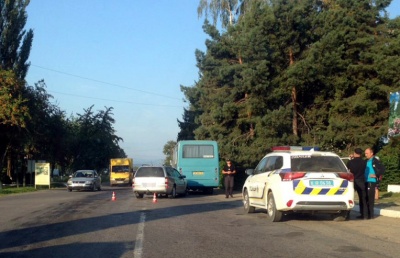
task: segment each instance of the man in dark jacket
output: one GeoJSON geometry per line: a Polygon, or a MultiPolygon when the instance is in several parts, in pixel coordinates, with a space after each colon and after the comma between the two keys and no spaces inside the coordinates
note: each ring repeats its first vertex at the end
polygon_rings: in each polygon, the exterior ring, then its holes
{"type": "Polygon", "coordinates": [[[236,169],[229,159],[227,159],[226,164],[223,169],[222,174],[224,175],[224,179],[225,191],[226,198],[229,198],[229,196],[233,198],[233,192],[234,180],[234,176],[236,173],[236,169]]]}
{"type": "Polygon", "coordinates": [[[366,162],[365,160],[361,158],[362,152],[363,153],[362,149],[358,148],[357,147],[354,151],[353,157],[347,164],[347,166],[350,171],[354,176],[354,187],[358,195],[359,200],[360,214],[361,215],[356,218],[364,219],[368,219],[367,200],[367,195],[365,181],[365,176],[366,162]]]}

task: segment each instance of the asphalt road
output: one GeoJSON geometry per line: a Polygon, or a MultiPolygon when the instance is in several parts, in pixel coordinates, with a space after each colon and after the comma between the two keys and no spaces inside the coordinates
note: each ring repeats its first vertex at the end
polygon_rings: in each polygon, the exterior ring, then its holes
{"type": "Polygon", "coordinates": [[[381,216],[373,220],[356,220],[353,212],[350,221],[340,222],[333,222],[329,215],[306,216],[302,215],[287,215],[283,222],[273,223],[268,221],[265,211],[259,209],[253,214],[244,214],[239,193],[233,198],[225,199],[223,194],[217,192],[213,195],[192,194],[188,196],[174,199],[160,198],[154,204],[152,196],[147,196],[143,199],[136,199],[129,187],[103,187],[103,191],[93,192],[74,192],[70,193],[65,190],[43,190],[38,192],[0,197],[0,257],[133,257],[137,258],[170,257],[311,257],[398,257],[400,250],[400,220],[381,216]],[[113,190],[117,200],[111,200],[113,190]]]}

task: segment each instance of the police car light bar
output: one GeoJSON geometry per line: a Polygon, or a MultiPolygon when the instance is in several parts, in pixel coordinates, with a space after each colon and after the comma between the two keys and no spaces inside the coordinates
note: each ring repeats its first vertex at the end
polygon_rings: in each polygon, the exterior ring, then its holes
{"type": "Polygon", "coordinates": [[[310,150],[319,151],[320,149],[320,147],[316,146],[274,146],[273,148],[272,146],[272,151],[312,151],[310,150]]]}

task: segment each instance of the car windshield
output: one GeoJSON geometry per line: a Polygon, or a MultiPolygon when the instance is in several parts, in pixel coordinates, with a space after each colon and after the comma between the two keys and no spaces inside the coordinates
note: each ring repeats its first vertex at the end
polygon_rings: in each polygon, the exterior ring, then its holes
{"type": "Polygon", "coordinates": [[[76,172],[74,177],[92,177],[94,176],[93,172],[87,171],[79,171],[77,172],[76,172]]]}
{"type": "Polygon", "coordinates": [[[291,157],[291,171],[318,172],[343,172],[347,171],[345,166],[339,157],[332,156],[310,155],[296,155],[291,157]]]}
{"type": "Polygon", "coordinates": [[[159,167],[142,167],[138,169],[135,175],[135,177],[164,177],[164,175],[163,168],[159,167]]]}
{"type": "Polygon", "coordinates": [[[125,165],[114,165],[116,166],[112,166],[112,172],[118,173],[122,173],[129,172],[130,170],[129,166],[125,165]]]}

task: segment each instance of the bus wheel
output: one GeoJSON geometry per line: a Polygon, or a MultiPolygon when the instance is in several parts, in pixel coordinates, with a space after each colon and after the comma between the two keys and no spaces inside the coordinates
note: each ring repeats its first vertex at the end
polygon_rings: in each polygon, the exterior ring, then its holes
{"type": "Polygon", "coordinates": [[[205,194],[213,195],[211,194],[213,194],[213,190],[215,189],[212,188],[207,188],[204,190],[205,194]]]}

